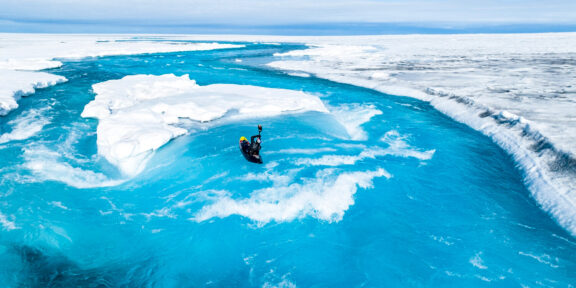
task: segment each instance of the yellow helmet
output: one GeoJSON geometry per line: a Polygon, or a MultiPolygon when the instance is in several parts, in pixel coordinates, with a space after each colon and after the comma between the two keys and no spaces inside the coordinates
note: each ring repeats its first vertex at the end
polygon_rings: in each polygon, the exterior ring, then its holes
{"type": "Polygon", "coordinates": [[[246,137],[242,136],[240,139],[240,142],[244,141],[248,141],[246,137]]]}

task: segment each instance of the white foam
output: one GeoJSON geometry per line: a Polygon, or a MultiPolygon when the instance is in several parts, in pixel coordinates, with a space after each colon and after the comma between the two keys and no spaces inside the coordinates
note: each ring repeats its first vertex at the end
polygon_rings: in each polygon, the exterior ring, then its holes
{"type": "Polygon", "coordinates": [[[485,270],[489,267],[485,266],[483,259],[481,257],[483,253],[481,252],[477,252],[469,261],[469,263],[473,265],[475,267],[482,270],[485,270]]]}
{"type": "Polygon", "coordinates": [[[66,206],[60,201],[52,201],[47,204],[49,204],[54,207],[61,208],[59,209],[65,210],[69,210],[71,209],[66,206]]]}
{"type": "Polygon", "coordinates": [[[541,263],[549,266],[554,269],[559,268],[558,262],[559,258],[552,258],[550,255],[546,254],[540,255],[536,255],[526,252],[519,251],[518,254],[524,256],[529,257],[541,263]]]}
{"type": "MultiPolygon", "coordinates": [[[[277,281],[271,281],[265,282],[262,286],[262,288],[297,288],[297,285],[292,282],[288,278],[291,274],[287,274],[282,276],[282,278],[277,281]]],[[[269,273],[273,274],[275,270],[271,270],[269,273]]],[[[272,276],[267,276],[270,277],[278,277],[274,275],[272,276]]]]}
{"type": "Polygon", "coordinates": [[[276,151],[267,151],[267,154],[277,154],[275,153],[282,154],[308,154],[308,155],[312,154],[316,154],[326,152],[332,152],[336,151],[336,149],[328,147],[325,147],[321,148],[294,148],[284,149],[276,151]]]}
{"type": "Polygon", "coordinates": [[[387,143],[388,147],[384,148],[380,147],[369,147],[371,148],[362,147],[362,151],[356,155],[325,155],[319,158],[298,158],[295,163],[296,165],[313,166],[329,166],[352,165],[365,159],[372,159],[389,155],[393,156],[411,158],[415,158],[423,161],[431,159],[436,151],[434,150],[422,151],[418,149],[411,147],[404,141],[404,137],[399,136],[397,131],[392,130],[386,133],[381,140],[387,143]]]}
{"type": "Polygon", "coordinates": [[[0,212],[0,223],[5,231],[16,230],[14,229],[19,229],[16,225],[14,221],[11,220],[6,216],[0,212]]]}
{"type": "Polygon", "coordinates": [[[239,180],[244,181],[272,182],[276,186],[283,185],[287,185],[290,183],[292,183],[296,175],[302,169],[298,168],[296,169],[291,169],[283,170],[282,172],[278,173],[268,170],[264,172],[255,174],[256,173],[249,173],[237,179],[239,180]]]}
{"type": "Polygon", "coordinates": [[[222,218],[234,215],[240,215],[262,224],[272,221],[279,222],[291,221],[295,219],[310,216],[322,220],[333,222],[340,221],[350,206],[354,204],[354,196],[358,188],[367,189],[373,187],[373,179],[380,177],[391,178],[390,174],[383,169],[372,171],[342,173],[333,169],[326,169],[318,172],[315,178],[301,184],[297,183],[267,188],[254,191],[248,199],[233,199],[230,194],[220,198],[214,203],[205,207],[194,216],[192,220],[200,222],[216,217],[222,218]]]}
{"type": "Polygon", "coordinates": [[[34,173],[38,177],[36,181],[50,180],[62,182],[78,188],[88,188],[114,186],[121,184],[124,180],[116,180],[110,179],[104,174],[82,169],[61,161],[61,155],[43,146],[35,146],[24,149],[24,157],[26,161],[23,166],[34,173]]]}
{"type": "Polygon", "coordinates": [[[186,75],[180,77],[170,74],[161,76],[145,75],[136,75],[92,85],[97,97],[85,107],[82,116],[99,119],[97,144],[98,152],[127,175],[134,176],[141,171],[152,152],[174,138],[187,133],[186,129],[179,127],[182,119],[203,122],[211,121],[222,118],[233,119],[274,116],[284,113],[290,113],[310,111],[328,112],[321,100],[316,96],[297,91],[243,85],[219,84],[199,86],[186,75]]]}
{"type": "Polygon", "coordinates": [[[371,118],[377,115],[381,115],[383,113],[380,110],[376,109],[374,105],[368,105],[350,104],[331,108],[331,113],[334,117],[345,129],[348,134],[352,140],[366,140],[367,136],[366,132],[362,129],[362,125],[370,121],[371,118]]]}
{"type": "Polygon", "coordinates": [[[37,110],[30,110],[25,112],[19,117],[6,123],[12,127],[11,132],[0,135],[0,144],[16,140],[22,140],[27,139],[35,135],[42,130],[44,126],[50,123],[50,119],[44,115],[47,109],[41,109],[37,110]]]}

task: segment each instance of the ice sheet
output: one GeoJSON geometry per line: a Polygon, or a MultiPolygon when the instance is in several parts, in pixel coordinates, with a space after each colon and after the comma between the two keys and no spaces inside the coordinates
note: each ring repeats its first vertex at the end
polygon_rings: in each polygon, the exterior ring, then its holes
{"type": "Polygon", "coordinates": [[[242,85],[222,84],[199,86],[188,75],[178,76],[168,74],[163,76],[145,75],[127,76],[119,80],[113,80],[93,85],[96,98],[85,107],[82,116],[99,119],[97,140],[98,152],[128,176],[136,175],[141,171],[152,152],[172,139],[188,132],[181,124],[182,119],[200,122],[207,122],[222,118],[233,119],[273,116],[283,113],[312,111],[329,112],[318,97],[298,91],[242,85]]]}
{"type": "Polygon", "coordinates": [[[190,43],[167,41],[137,41],[130,35],[123,36],[103,35],[61,35],[39,34],[0,34],[0,69],[21,70],[37,70],[58,67],[62,64],[56,58],[78,58],[117,55],[128,55],[137,54],[208,50],[243,47],[244,45],[212,43],[190,43]]]}

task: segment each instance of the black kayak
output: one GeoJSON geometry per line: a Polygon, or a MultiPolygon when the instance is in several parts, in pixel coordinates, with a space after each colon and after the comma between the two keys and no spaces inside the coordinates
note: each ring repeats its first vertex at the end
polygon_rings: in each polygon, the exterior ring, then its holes
{"type": "Polygon", "coordinates": [[[247,161],[254,163],[261,164],[263,163],[262,159],[260,155],[252,155],[251,153],[251,149],[250,144],[245,137],[241,137],[240,140],[239,146],[243,156],[244,156],[247,161]]]}

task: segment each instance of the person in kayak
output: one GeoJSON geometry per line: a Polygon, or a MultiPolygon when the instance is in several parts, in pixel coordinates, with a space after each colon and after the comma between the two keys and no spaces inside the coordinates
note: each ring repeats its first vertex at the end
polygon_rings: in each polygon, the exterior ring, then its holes
{"type": "Polygon", "coordinates": [[[251,136],[250,141],[249,143],[245,137],[241,137],[240,141],[240,145],[243,152],[251,157],[256,158],[253,160],[261,161],[259,152],[261,148],[261,136],[260,134],[262,130],[262,126],[258,124],[258,128],[259,134],[257,135],[251,136]]]}

